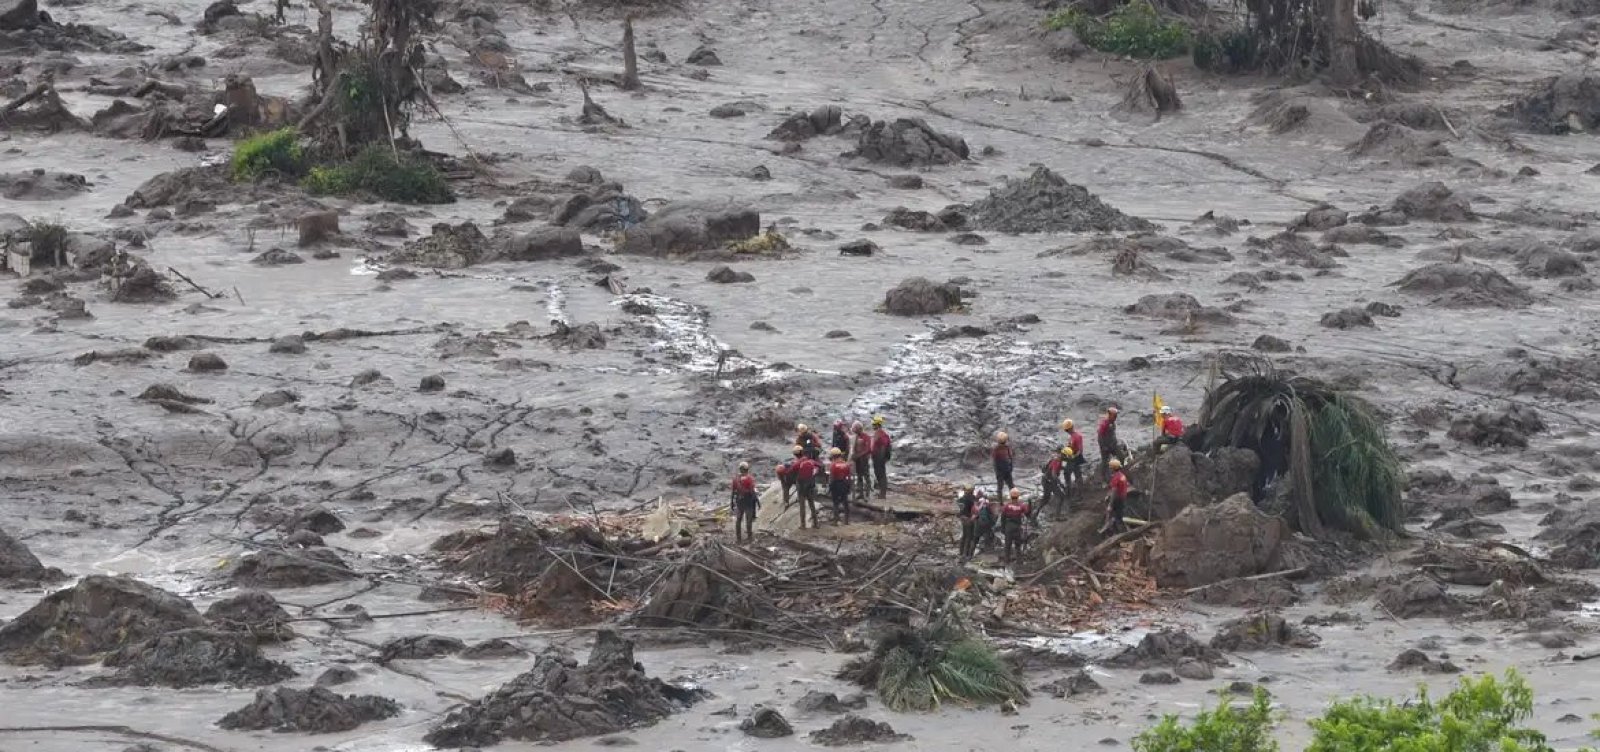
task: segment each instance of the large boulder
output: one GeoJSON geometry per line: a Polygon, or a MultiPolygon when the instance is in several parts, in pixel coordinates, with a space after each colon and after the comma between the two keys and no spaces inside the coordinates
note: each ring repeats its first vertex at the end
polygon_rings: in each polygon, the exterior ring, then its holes
{"type": "Polygon", "coordinates": [[[890,314],[904,316],[938,315],[960,307],[962,300],[962,290],[956,283],[935,284],[924,277],[913,277],[903,281],[885,294],[885,311],[890,314]]]}
{"type": "Polygon", "coordinates": [[[64,575],[58,570],[45,567],[35,555],[20,541],[14,538],[5,531],[0,529],[0,583],[12,586],[34,586],[44,582],[60,579],[64,575]]]}
{"type": "Polygon", "coordinates": [[[242,559],[232,573],[231,582],[240,587],[268,589],[298,587],[350,580],[359,577],[331,550],[323,548],[291,552],[285,551],[266,550],[248,555],[242,559]]]}
{"type": "Polygon", "coordinates": [[[189,602],[174,594],[126,576],[90,575],[71,587],[53,593],[13,620],[0,628],[0,651],[12,663],[79,662],[180,629],[205,626],[205,621],[189,602]]]}
{"type": "Polygon", "coordinates": [[[1160,587],[1195,587],[1233,578],[1269,572],[1277,564],[1280,548],[1290,532],[1283,520],[1263,513],[1254,506],[1248,495],[1241,492],[1213,506],[1190,506],[1165,523],[1150,558],[1150,568],[1160,587]]]}
{"type": "Polygon", "coordinates": [[[659,257],[715,249],[727,243],[747,239],[761,232],[759,212],[747,209],[706,210],[688,207],[680,208],[668,207],[646,221],[626,229],[619,247],[620,252],[659,257]]]}
{"type": "Polygon", "coordinates": [[[579,231],[562,227],[547,227],[533,230],[527,233],[506,238],[501,243],[501,252],[505,259],[516,261],[539,261],[580,255],[584,252],[579,231]]]}
{"type": "Polygon", "coordinates": [[[1557,135],[1590,132],[1600,128],[1600,77],[1585,71],[1580,71],[1549,78],[1537,83],[1531,91],[1498,111],[1500,115],[1514,119],[1525,129],[1537,133],[1557,135]]]}
{"type": "Polygon", "coordinates": [[[904,167],[952,164],[967,160],[970,149],[962,138],[934,130],[923,120],[916,118],[900,118],[893,121],[876,121],[862,131],[855,150],[851,155],[874,162],[904,167]]]}
{"type": "Polygon", "coordinates": [[[1135,479],[1149,495],[1152,517],[1156,519],[1173,519],[1184,509],[1193,505],[1208,505],[1238,493],[1249,491],[1260,463],[1255,451],[1225,446],[1209,454],[1197,453],[1180,444],[1168,447],[1155,458],[1148,471],[1136,474],[1135,479]],[[1154,484],[1147,479],[1156,478],[1154,484]]]}
{"type": "Polygon", "coordinates": [[[1444,184],[1439,182],[1429,182],[1417,186],[1402,193],[1394,199],[1391,208],[1410,218],[1446,222],[1469,221],[1475,219],[1475,215],[1467,199],[1457,194],[1444,184]]]}

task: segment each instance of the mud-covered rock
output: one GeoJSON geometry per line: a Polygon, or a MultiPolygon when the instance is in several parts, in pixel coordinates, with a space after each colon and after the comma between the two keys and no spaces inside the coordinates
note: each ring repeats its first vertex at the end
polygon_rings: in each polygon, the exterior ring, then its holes
{"type": "Polygon", "coordinates": [[[1512,282],[1492,267],[1475,263],[1448,262],[1431,264],[1411,271],[1392,285],[1407,293],[1434,295],[1433,304],[1445,307],[1483,307],[1516,308],[1525,306],[1532,302],[1532,297],[1526,289],[1512,282]]]}
{"type": "Polygon", "coordinates": [[[1168,294],[1153,294],[1142,296],[1136,303],[1125,306],[1122,311],[1127,314],[1178,321],[1216,324],[1233,324],[1238,320],[1230,313],[1220,308],[1205,306],[1192,296],[1186,293],[1177,292],[1168,294]]]}
{"type": "Polygon", "coordinates": [[[380,211],[367,217],[364,226],[365,232],[370,235],[381,237],[392,237],[403,238],[410,235],[410,227],[405,218],[396,212],[388,211],[380,211]]]}
{"type": "Polygon", "coordinates": [[[296,673],[283,663],[269,659],[262,655],[253,638],[234,632],[197,628],[168,632],[141,643],[120,649],[104,658],[104,665],[117,670],[110,676],[96,682],[111,685],[161,686],[179,688],[216,684],[224,684],[243,687],[273,684],[293,677],[296,673]]]}
{"type": "Polygon", "coordinates": [[[1271,572],[1278,559],[1280,546],[1290,533],[1281,518],[1264,514],[1253,505],[1248,494],[1237,494],[1218,504],[1207,506],[1189,506],[1162,527],[1150,557],[1150,570],[1161,587],[1196,587],[1232,578],[1271,572]]]}
{"type": "Polygon", "coordinates": [[[1555,565],[1571,569],[1583,570],[1600,568],[1600,513],[1586,509],[1578,512],[1557,511],[1540,521],[1547,527],[1534,537],[1552,547],[1548,558],[1555,565]]]}
{"type": "Polygon", "coordinates": [[[669,206],[642,223],[627,228],[617,250],[622,252],[656,257],[714,249],[724,244],[757,236],[761,231],[759,213],[753,210],[733,208],[729,209],[707,210],[687,206],[681,207],[669,206]]]}
{"type": "Polygon", "coordinates": [[[1529,436],[1543,432],[1546,428],[1536,408],[1518,403],[1512,403],[1502,409],[1483,411],[1470,416],[1458,417],[1452,421],[1448,434],[1450,438],[1480,446],[1494,446],[1516,448],[1527,448],[1529,436]]]}
{"type": "Polygon", "coordinates": [[[1440,583],[1430,578],[1418,575],[1403,580],[1391,581],[1380,584],[1376,593],[1377,603],[1388,613],[1398,618],[1411,618],[1427,616],[1446,617],[1459,615],[1467,609],[1458,597],[1449,594],[1440,583]]]}
{"type": "Polygon", "coordinates": [[[289,624],[290,617],[286,610],[269,594],[261,591],[248,590],[214,603],[205,611],[205,618],[217,629],[246,635],[259,642],[284,642],[293,639],[295,635],[289,624]]]}
{"type": "Polygon", "coordinates": [[[0,628],[0,651],[9,662],[22,664],[83,662],[101,654],[139,643],[171,631],[205,626],[205,621],[189,602],[176,595],[126,576],[90,575],[72,586],[48,595],[28,610],[0,628]]]}
{"type": "Polygon", "coordinates": [[[1143,219],[1127,215],[1105,203],[1082,186],[1073,184],[1046,168],[1040,167],[1023,180],[1009,179],[985,198],[966,207],[964,213],[971,228],[1011,233],[1056,232],[1125,232],[1154,230],[1156,226],[1143,219]]]}
{"type": "Polygon", "coordinates": [[[1462,672],[1460,668],[1446,659],[1435,660],[1427,656],[1423,651],[1416,649],[1408,649],[1401,652],[1387,667],[1389,671],[1406,671],[1415,670],[1430,674],[1454,674],[1462,672]]]}
{"type": "Polygon", "coordinates": [[[366,722],[390,718],[399,714],[400,706],[390,699],[372,695],[339,695],[319,686],[304,690],[283,687],[259,690],[251,703],[227,714],[218,723],[219,727],[230,730],[272,730],[278,732],[330,733],[353,730],[366,722]]]}
{"type": "Polygon", "coordinates": [[[446,385],[445,379],[441,375],[435,374],[431,374],[423,377],[419,380],[418,392],[431,393],[443,391],[446,385]]]}
{"type": "Polygon", "coordinates": [[[1165,629],[1146,634],[1139,644],[1128,648],[1106,661],[1108,667],[1142,669],[1174,666],[1186,659],[1194,659],[1220,666],[1228,665],[1226,659],[1215,649],[1196,640],[1185,631],[1171,629],[1165,629]]]}
{"type": "Polygon", "coordinates": [[[1060,699],[1083,695],[1104,693],[1104,688],[1085,671],[1079,670],[1071,674],[1036,687],[1034,691],[1060,699]]]}
{"type": "Polygon", "coordinates": [[[1564,250],[1541,245],[1527,247],[1514,258],[1518,269],[1525,276],[1537,278],[1555,278],[1582,275],[1587,272],[1586,266],[1581,258],[1575,254],[1564,250]]]}
{"type": "Polygon", "coordinates": [[[564,322],[558,322],[555,326],[555,330],[550,336],[558,344],[573,349],[603,349],[606,345],[607,339],[597,322],[585,322],[574,325],[570,325],[564,322]]]}
{"type": "Polygon", "coordinates": [[[270,550],[249,554],[240,561],[229,579],[235,586],[270,589],[300,587],[355,579],[359,576],[349,569],[334,551],[327,549],[310,549],[291,552],[270,550]]]}
{"type": "Polygon", "coordinates": [[[1429,182],[1407,190],[1394,199],[1391,208],[1409,218],[1445,222],[1473,221],[1476,217],[1467,199],[1457,194],[1441,182],[1429,182]]]}
{"type": "Polygon", "coordinates": [[[1180,678],[1170,671],[1162,670],[1148,671],[1141,674],[1138,680],[1138,684],[1163,686],[1168,685],[1175,685],[1180,683],[1180,678]]]}
{"type": "Polygon", "coordinates": [[[1497,112],[1502,116],[1510,118],[1526,130],[1536,133],[1556,135],[1592,132],[1600,128],[1600,77],[1587,72],[1573,72],[1545,79],[1533,85],[1532,90],[1497,112]]]}
{"type": "Polygon", "coordinates": [[[381,647],[378,658],[378,663],[386,663],[393,660],[404,659],[417,660],[430,659],[458,654],[467,648],[462,640],[448,636],[427,634],[404,637],[392,640],[381,647]]]}
{"type": "Polygon", "coordinates": [[[338,235],[340,231],[339,216],[336,211],[316,211],[304,214],[297,218],[296,223],[298,234],[298,246],[303,247],[311,246],[338,235]]]}
{"type": "Polygon", "coordinates": [[[390,254],[388,262],[443,269],[459,269],[488,260],[494,246],[478,227],[472,221],[453,225],[441,223],[434,224],[429,235],[407,243],[404,247],[390,254]]]}
{"type": "Polygon", "coordinates": [[[1323,327],[1343,330],[1355,328],[1374,328],[1375,324],[1371,314],[1363,308],[1357,307],[1348,307],[1341,310],[1327,313],[1322,316],[1319,323],[1323,327]]]}
{"type": "Polygon", "coordinates": [[[60,570],[45,567],[26,545],[12,536],[4,530],[0,528],[0,584],[12,587],[24,587],[33,586],[62,579],[64,575],[60,570]]]}
{"type": "Polygon", "coordinates": [[[799,142],[823,135],[835,135],[843,131],[842,112],[838,106],[830,105],[822,105],[808,113],[794,113],[788,116],[766,136],[767,139],[791,142],[799,142]]]}
{"type": "Polygon", "coordinates": [[[718,265],[710,270],[706,276],[707,281],[724,284],[737,283],[750,283],[755,281],[755,276],[748,272],[735,270],[726,265],[718,265]]]}
{"type": "Polygon", "coordinates": [[[904,280],[885,294],[884,308],[887,313],[900,316],[918,316],[942,314],[961,307],[963,292],[960,286],[950,282],[936,284],[923,277],[913,277],[904,280]]]}
{"type": "Polygon", "coordinates": [[[1201,603],[1248,608],[1284,608],[1300,602],[1301,594],[1294,584],[1281,576],[1263,579],[1238,579],[1219,582],[1195,592],[1191,597],[1201,603]]]}
{"type": "Polygon", "coordinates": [[[794,703],[794,707],[797,712],[804,714],[839,714],[864,708],[868,700],[862,693],[851,693],[842,699],[834,693],[811,690],[794,703]]]}
{"type": "Polygon", "coordinates": [[[697,690],[685,689],[646,676],[641,665],[634,661],[633,644],[609,629],[599,632],[587,663],[580,666],[569,654],[557,648],[548,649],[537,656],[534,667],[489,695],[453,713],[424,737],[428,743],[441,747],[485,746],[507,739],[549,743],[612,733],[653,723],[692,704],[702,696],[697,690]]]}
{"type": "Polygon", "coordinates": [[[270,409],[287,405],[299,401],[299,395],[292,390],[281,389],[266,392],[258,396],[252,403],[254,407],[261,409],[270,409]]]}
{"type": "Polygon", "coordinates": [[[869,240],[863,239],[859,239],[846,243],[840,247],[840,255],[857,256],[872,256],[881,250],[877,244],[869,240]]]}
{"type": "Polygon", "coordinates": [[[301,335],[287,335],[276,339],[269,345],[268,352],[275,354],[304,354],[307,348],[301,335]]]}
{"type": "Polygon", "coordinates": [[[1225,622],[1210,642],[1211,647],[1221,651],[1235,652],[1267,650],[1282,648],[1314,648],[1320,644],[1320,638],[1308,630],[1290,623],[1275,611],[1258,611],[1243,617],[1225,622]]]}
{"type": "Polygon", "coordinates": [[[338,686],[356,681],[359,677],[359,673],[347,666],[337,665],[327,669],[316,678],[314,685],[320,687],[338,686]]]}
{"type": "Polygon", "coordinates": [[[912,736],[896,732],[889,724],[851,714],[839,719],[827,728],[811,732],[808,737],[812,742],[824,746],[851,746],[869,743],[887,743],[911,740],[912,736]]]}
{"type": "Polygon", "coordinates": [[[705,45],[701,45],[691,52],[684,61],[689,64],[704,66],[721,66],[722,62],[714,49],[705,45]]]}
{"type": "Polygon", "coordinates": [[[577,230],[564,227],[548,227],[533,230],[527,233],[510,237],[504,240],[501,245],[501,252],[504,258],[514,261],[540,261],[582,255],[584,251],[580,236],[577,230]]]}
{"type": "Polygon", "coordinates": [[[478,660],[521,658],[527,656],[528,652],[519,646],[504,639],[494,638],[467,647],[456,654],[463,659],[478,660]]]}
{"type": "Polygon", "coordinates": [[[883,225],[919,232],[943,232],[950,229],[940,217],[932,213],[925,211],[909,209],[905,207],[896,207],[887,214],[883,221],[883,225]]]}
{"type": "Polygon", "coordinates": [[[1259,335],[1252,345],[1252,349],[1262,352],[1271,353],[1284,353],[1292,351],[1292,345],[1287,341],[1272,335],[1267,334],[1259,335]]]}
{"type": "Polygon", "coordinates": [[[744,734],[757,738],[769,739],[786,737],[794,735],[794,730],[790,723],[775,709],[768,707],[757,706],[749,717],[742,721],[739,728],[744,734]]]}
{"type": "Polygon", "coordinates": [[[1346,211],[1329,205],[1322,205],[1307,211],[1292,227],[1298,230],[1322,231],[1346,225],[1350,214],[1346,211]]]}
{"type": "Polygon", "coordinates": [[[346,529],[346,523],[332,512],[320,506],[313,505],[298,510],[279,525],[280,529],[286,534],[301,531],[307,531],[321,535],[337,533],[346,529]]]}
{"type": "Polygon", "coordinates": [[[228,368],[227,363],[218,355],[214,353],[204,352],[192,356],[188,363],[187,370],[198,373],[223,371],[228,368]]]}
{"type": "Polygon", "coordinates": [[[861,132],[855,150],[849,155],[873,162],[903,167],[955,164],[967,159],[970,153],[966,142],[960,137],[936,131],[920,118],[899,118],[892,121],[876,121],[861,132]]]}
{"type": "Polygon", "coordinates": [[[90,185],[83,175],[53,172],[40,168],[20,172],[0,173],[0,197],[14,201],[53,201],[66,199],[90,190],[90,185]]]}
{"type": "Polygon", "coordinates": [[[1360,140],[1346,148],[1351,155],[1384,160],[1396,164],[1412,166],[1430,166],[1446,163],[1452,155],[1440,135],[1429,133],[1420,133],[1400,124],[1383,120],[1374,123],[1360,140]]]}

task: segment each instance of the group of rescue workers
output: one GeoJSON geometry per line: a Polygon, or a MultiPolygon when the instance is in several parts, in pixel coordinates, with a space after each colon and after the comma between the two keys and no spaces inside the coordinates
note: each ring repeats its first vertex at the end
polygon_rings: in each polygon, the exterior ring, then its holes
{"type": "MultiPolygon", "coordinates": [[[[1084,440],[1070,417],[1060,424],[1065,440],[1041,469],[1041,497],[1037,506],[1026,500],[1014,481],[1014,452],[1007,432],[997,432],[990,452],[995,476],[995,500],[973,483],[965,484],[955,503],[961,527],[960,556],[963,562],[975,556],[980,546],[992,550],[997,528],[1003,541],[1001,561],[1008,564],[1020,556],[1028,536],[1024,523],[1037,527],[1039,513],[1054,504],[1056,520],[1065,515],[1072,500],[1082,496],[1086,487],[1084,440]]],[[[818,484],[825,476],[835,524],[849,524],[851,499],[866,500],[875,489],[880,499],[888,495],[887,469],[892,457],[892,441],[881,414],[872,418],[871,433],[858,421],[847,429],[844,420],[834,422],[831,445],[825,452],[821,436],[804,424],[798,425],[791,458],[775,468],[785,508],[798,501],[801,527],[805,527],[808,510],[813,528],[821,525],[816,499],[818,484]]],[[[1104,534],[1121,531],[1127,500],[1134,490],[1123,469],[1130,458],[1128,446],[1117,437],[1118,407],[1110,406],[1101,417],[1096,430],[1100,481],[1106,489],[1104,534]]],[[[730,488],[737,541],[754,537],[754,520],[760,503],[756,480],[747,462],[741,464],[730,488]]],[[[1185,431],[1182,421],[1166,406],[1160,407],[1155,450],[1180,442],[1185,431]]]]}

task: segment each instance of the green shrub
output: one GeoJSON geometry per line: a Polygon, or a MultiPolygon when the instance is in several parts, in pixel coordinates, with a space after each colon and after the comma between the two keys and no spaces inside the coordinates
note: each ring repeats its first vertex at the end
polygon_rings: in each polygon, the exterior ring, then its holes
{"type": "MultiPolygon", "coordinates": [[[[1278,746],[1270,734],[1274,719],[1267,692],[1258,688],[1249,707],[1233,708],[1225,696],[1215,709],[1200,712],[1189,726],[1183,726],[1176,715],[1167,715],[1154,727],[1140,734],[1131,744],[1135,752],[1277,752],[1278,746]]],[[[1358,746],[1345,749],[1366,749],[1358,746]]]]}
{"type": "Polygon", "coordinates": [[[42,262],[55,263],[62,260],[68,244],[68,232],[65,227],[58,223],[42,221],[34,221],[22,236],[30,245],[30,257],[33,262],[42,262]]]}
{"type": "Polygon", "coordinates": [[[1489,674],[1477,679],[1463,678],[1457,688],[1436,704],[1428,696],[1424,686],[1416,699],[1397,705],[1392,700],[1363,697],[1335,703],[1323,717],[1310,722],[1315,734],[1307,752],[1342,752],[1347,749],[1368,752],[1553,752],[1542,733],[1519,726],[1532,714],[1532,690],[1514,670],[1508,670],[1502,682],[1489,674]]]}
{"type": "Polygon", "coordinates": [[[231,161],[232,175],[236,181],[254,180],[271,173],[298,178],[306,169],[306,155],[300,143],[296,129],[287,127],[279,130],[266,132],[244,139],[237,144],[231,161]]]}
{"type": "Polygon", "coordinates": [[[384,200],[402,203],[423,204],[451,203],[455,200],[454,194],[442,174],[430,164],[407,156],[396,157],[390,147],[368,146],[347,163],[314,167],[302,184],[311,193],[321,195],[348,195],[356,193],[368,193],[384,200]]]}
{"type": "Polygon", "coordinates": [[[1164,19],[1148,0],[1135,0],[1104,16],[1097,17],[1086,14],[1076,8],[1067,8],[1051,16],[1046,23],[1050,29],[1072,29],[1083,43],[1096,50],[1141,59],[1166,59],[1181,55],[1189,50],[1191,35],[1190,27],[1179,21],[1164,19]]]}
{"type": "Polygon", "coordinates": [[[872,655],[849,662],[841,669],[840,676],[877,691],[885,707],[897,711],[932,711],[948,700],[975,705],[1023,701],[1029,693],[1020,679],[991,646],[974,636],[967,626],[965,613],[959,605],[951,604],[940,616],[921,628],[893,630],[879,637],[872,655]]]}

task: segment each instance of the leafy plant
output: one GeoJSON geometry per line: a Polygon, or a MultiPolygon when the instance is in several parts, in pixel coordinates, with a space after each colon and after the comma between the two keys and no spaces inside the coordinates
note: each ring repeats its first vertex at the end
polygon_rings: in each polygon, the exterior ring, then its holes
{"type": "Polygon", "coordinates": [[[1092,16],[1075,7],[1069,7],[1052,15],[1045,23],[1052,30],[1071,29],[1088,47],[1105,52],[1141,59],[1167,59],[1181,55],[1189,50],[1192,33],[1184,22],[1164,19],[1149,0],[1134,0],[1104,16],[1092,16]]]}
{"type": "MultiPolygon", "coordinates": [[[[1131,744],[1135,752],[1275,752],[1280,748],[1270,735],[1274,720],[1269,697],[1265,690],[1257,688],[1252,702],[1248,707],[1234,708],[1225,696],[1215,709],[1200,712],[1190,725],[1184,726],[1176,715],[1167,715],[1154,727],[1140,734],[1131,744]]],[[[1367,750],[1363,746],[1345,748],[1367,750]]]]}
{"type": "Polygon", "coordinates": [[[231,162],[232,177],[237,181],[254,180],[272,173],[292,177],[296,177],[304,173],[307,165],[305,152],[300,143],[296,128],[287,127],[279,130],[266,132],[241,140],[236,146],[231,162]]]}
{"type": "Polygon", "coordinates": [[[302,184],[311,193],[321,195],[348,195],[358,193],[368,193],[385,200],[403,203],[424,204],[450,203],[455,200],[453,192],[442,174],[430,164],[404,155],[397,157],[390,148],[371,144],[349,161],[341,164],[319,166],[312,169],[302,184]]]}
{"type": "Polygon", "coordinates": [[[31,261],[39,262],[60,263],[67,248],[68,232],[64,226],[58,223],[42,221],[36,221],[30,224],[23,237],[29,244],[31,261]]]}
{"type": "Polygon", "coordinates": [[[948,607],[945,612],[926,627],[894,631],[880,638],[872,655],[846,665],[840,675],[876,690],[885,706],[896,711],[932,711],[948,700],[982,704],[1022,700],[1029,692],[1012,670],[988,644],[968,633],[958,612],[948,607]]]}
{"type": "Polygon", "coordinates": [[[1335,703],[1324,716],[1310,722],[1315,735],[1307,752],[1341,752],[1348,749],[1369,752],[1554,752],[1541,732],[1519,726],[1532,714],[1532,690],[1514,670],[1508,670],[1502,681],[1489,674],[1476,679],[1463,678],[1455,690],[1437,703],[1430,700],[1425,687],[1420,688],[1417,699],[1398,704],[1390,700],[1365,697],[1335,703]]]}

